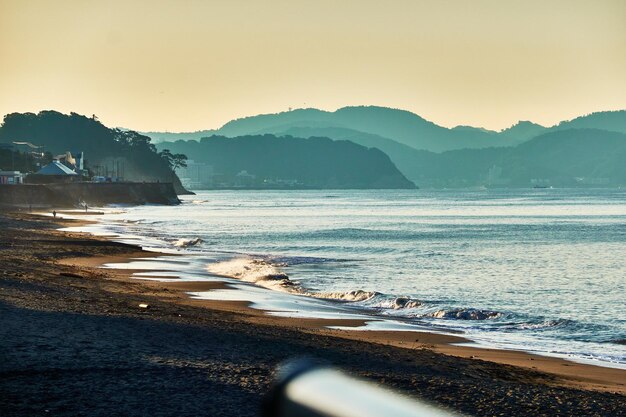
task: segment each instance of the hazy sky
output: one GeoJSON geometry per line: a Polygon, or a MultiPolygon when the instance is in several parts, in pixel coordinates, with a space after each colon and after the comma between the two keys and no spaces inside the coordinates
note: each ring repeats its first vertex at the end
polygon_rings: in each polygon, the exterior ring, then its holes
{"type": "Polygon", "coordinates": [[[0,114],[47,109],[97,115],[105,124],[143,130],[187,131],[218,127],[232,118],[302,107],[314,107],[331,110],[347,105],[371,104],[407,109],[444,126],[471,124],[499,130],[521,119],[548,124],[598,110],[626,109],[626,1],[576,0],[470,1],[315,0],[217,1],[86,1],[58,0],[52,1],[0,0],[0,114]]]}

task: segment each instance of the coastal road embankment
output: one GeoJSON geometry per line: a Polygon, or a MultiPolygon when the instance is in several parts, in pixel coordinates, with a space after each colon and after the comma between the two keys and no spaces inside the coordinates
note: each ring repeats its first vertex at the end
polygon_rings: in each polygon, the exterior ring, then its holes
{"type": "Polygon", "coordinates": [[[154,183],[125,182],[107,183],[76,182],[74,183],[37,184],[0,185],[0,206],[19,208],[77,207],[86,204],[92,206],[101,206],[111,204],[127,204],[131,205],[152,204],[180,204],[172,183],[154,183]]]}

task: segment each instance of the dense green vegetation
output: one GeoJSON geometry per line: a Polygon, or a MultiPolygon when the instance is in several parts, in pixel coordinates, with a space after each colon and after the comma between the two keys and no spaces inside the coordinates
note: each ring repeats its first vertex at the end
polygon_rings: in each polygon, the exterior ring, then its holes
{"type": "Polygon", "coordinates": [[[33,155],[33,153],[27,151],[23,152],[16,150],[0,148],[0,170],[10,171],[31,172],[36,171],[42,166],[52,161],[52,155],[48,152],[42,155],[33,155]]]}
{"type": "Polygon", "coordinates": [[[216,182],[216,187],[279,188],[413,188],[416,187],[403,176],[384,153],[374,148],[366,148],[348,141],[334,141],[327,138],[315,138],[305,139],[290,137],[276,137],[272,135],[258,135],[233,138],[215,136],[197,141],[181,141],[158,144],[160,148],[191,155],[194,160],[212,165],[219,178],[216,182]]]}
{"type": "Polygon", "coordinates": [[[15,113],[6,115],[0,130],[0,143],[11,143],[15,141],[27,141],[39,146],[55,155],[67,152],[84,152],[86,166],[93,175],[107,175],[120,176],[132,181],[173,181],[179,192],[183,190],[172,168],[171,161],[158,154],[150,138],[133,131],[107,128],[95,118],[90,118],[74,113],[68,115],[53,111],[43,111],[37,114],[31,113],[15,113]]]}

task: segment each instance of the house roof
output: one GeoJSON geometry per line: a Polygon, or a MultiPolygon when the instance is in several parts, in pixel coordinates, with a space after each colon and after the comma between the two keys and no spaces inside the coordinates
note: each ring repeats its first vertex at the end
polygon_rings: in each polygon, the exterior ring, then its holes
{"type": "Polygon", "coordinates": [[[41,175],[77,175],[76,173],[58,161],[54,160],[49,164],[40,169],[36,174],[41,175]]]}

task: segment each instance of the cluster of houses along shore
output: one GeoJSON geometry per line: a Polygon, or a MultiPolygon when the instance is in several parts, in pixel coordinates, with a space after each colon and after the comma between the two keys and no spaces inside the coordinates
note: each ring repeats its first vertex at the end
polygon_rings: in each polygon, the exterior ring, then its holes
{"type": "MultiPolygon", "coordinates": [[[[68,151],[64,154],[53,157],[52,161],[42,166],[40,166],[38,170],[30,172],[23,172],[16,170],[7,170],[0,166],[0,185],[19,185],[27,183],[39,184],[58,183],[81,181],[106,182],[120,180],[116,178],[96,176],[94,177],[89,177],[89,170],[86,169],[84,155],[83,151],[73,152],[68,151]]],[[[13,152],[12,147],[4,146],[4,149],[13,152]]]]}

